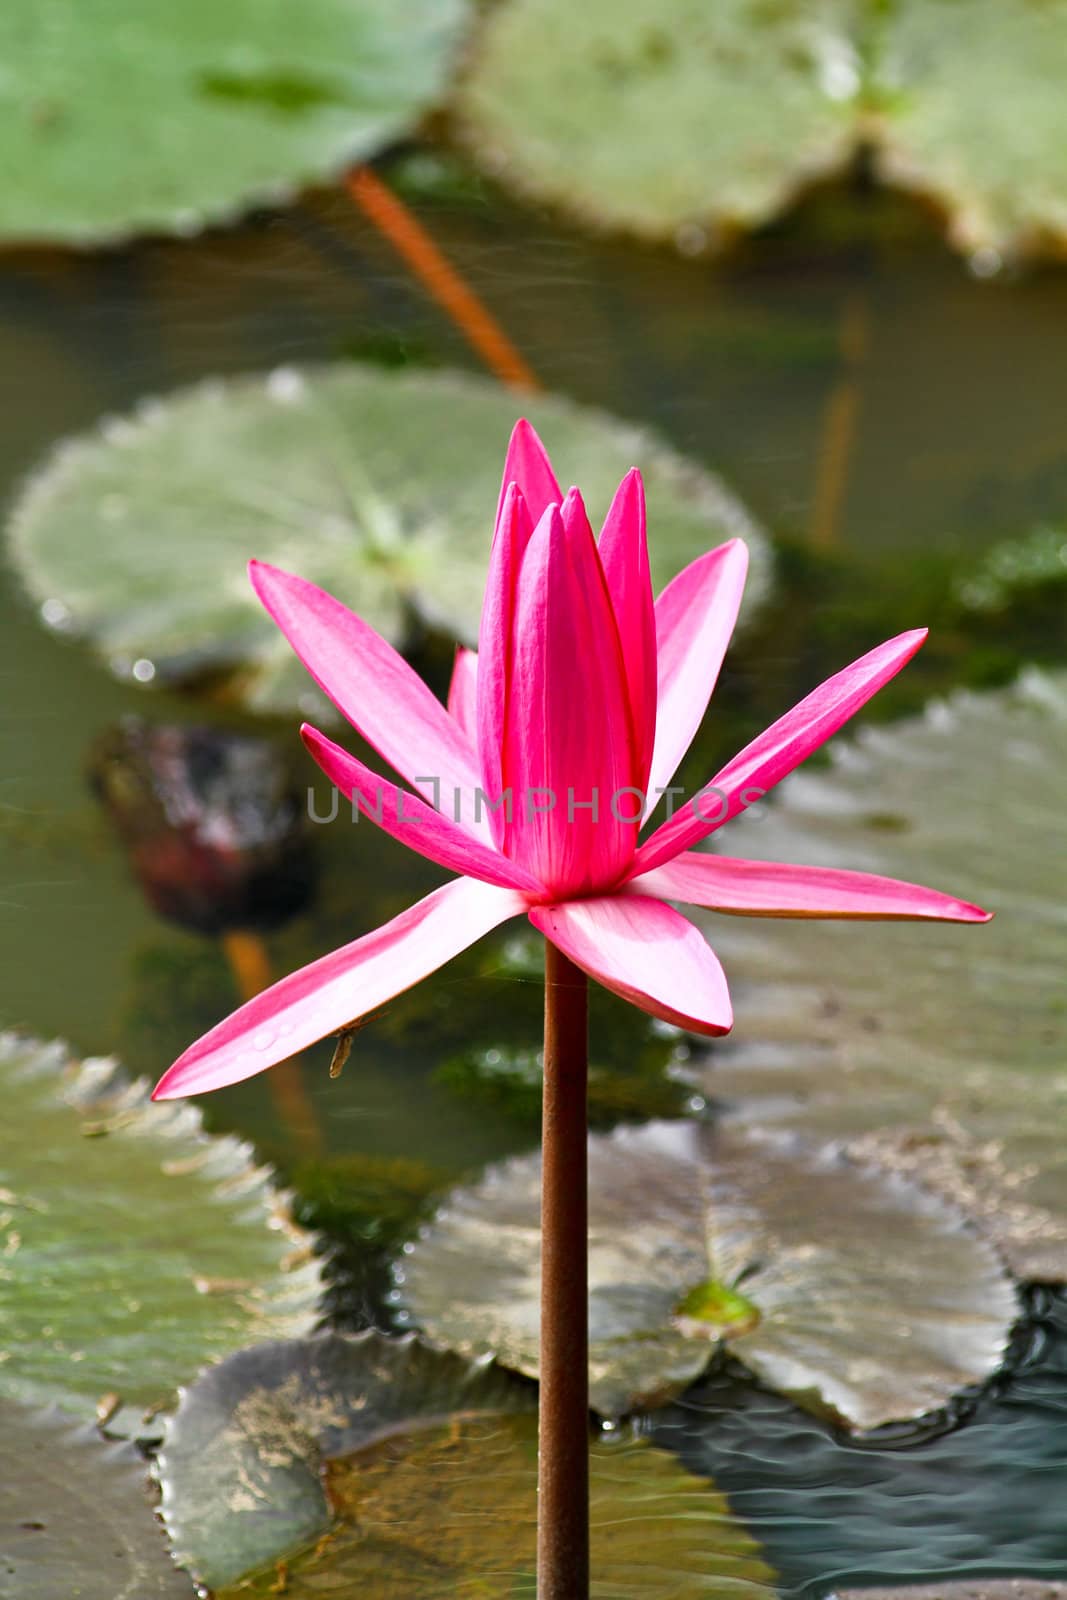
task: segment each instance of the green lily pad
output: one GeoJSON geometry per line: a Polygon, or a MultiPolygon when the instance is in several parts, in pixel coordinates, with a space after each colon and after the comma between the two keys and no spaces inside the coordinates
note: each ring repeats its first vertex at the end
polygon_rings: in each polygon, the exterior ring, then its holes
{"type": "Polygon", "coordinates": [[[948,216],[952,242],[972,255],[981,271],[996,270],[1000,258],[1044,251],[1062,254],[1067,246],[1067,183],[1062,154],[1067,135],[1067,106],[1062,89],[1067,73],[1067,4],[1062,0],[1015,0],[1007,6],[996,0],[892,0],[879,35],[877,79],[883,97],[878,129],[878,171],[889,181],[932,197],[948,216]]]}
{"type": "MultiPolygon", "coordinates": [[[[187,1393],[169,1428],[160,1463],[165,1518],[182,1560],[223,1599],[276,1592],[281,1572],[294,1600],[328,1591],[366,1595],[376,1600],[449,1600],[460,1591],[504,1599],[533,1594],[537,1450],[534,1392],[494,1368],[430,1350],[414,1341],[367,1334],[267,1346],[244,1352],[209,1372],[187,1393]]],[[[679,1600],[763,1600],[773,1594],[773,1576],[714,1488],[644,1441],[595,1442],[591,1454],[593,1593],[599,1600],[672,1594],[679,1600]]]]}
{"type": "Polygon", "coordinates": [[[188,1578],[175,1568],[149,1501],[147,1471],[143,1458],[131,1444],[103,1441],[93,1428],[53,1412],[37,1412],[0,1399],[0,1593],[18,1600],[56,1600],[60,1596],[93,1600],[191,1600],[195,1592],[188,1578]]]}
{"type": "Polygon", "coordinates": [[[1064,1073],[1064,973],[1067,962],[1067,836],[1062,799],[1067,760],[1067,675],[1029,673],[1011,690],[957,696],[916,718],[835,746],[832,771],[794,776],[760,818],[731,824],[724,846],[733,854],[851,867],[923,882],[975,900],[998,914],[987,928],[906,923],[853,926],[838,921],[768,922],[695,913],[732,974],[736,1021],[734,1036],[705,1057],[693,1080],[734,1119],[833,1140],[920,1179],[980,1220],[1019,1277],[1047,1281],[1067,1279],[1067,1168],[1062,1157],[1067,1078],[1064,1073]]]}
{"type": "MultiPolygon", "coordinates": [[[[256,709],[321,714],[326,703],[252,594],[245,567],[253,555],[290,569],[334,592],[396,645],[410,637],[413,618],[476,643],[501,463],[520,402],[489,381],[453,374],[408,373],[341,364],[202,385],[141,407],[132,417],[107,423],[99,433],[63,443],[28,486],[13,514],[11,534],[14,558],[46,621],[89,637],[120,673],[174,680],[207,670],[244,668],[243,694],[256,709]]],[[[635,463],[646,472],[653,572],[660,585],[707,547],[739,533],[749,541],[755,563],[748,604],[753,607],[766,587],[767,562],[764,538],[715,478],[630,426],[558,398],[521,402],[555,456],[565,482],[580,482],[593,518],[604,514],[620,478],[635,463]]]]}
{"type": "Polygon", "coordinates": [[[1067,70],[1066,0],[892,0],[726,0],[712,9],[696,0],[592,0],[577,13],[562,0],[506,0],[489,16],[456,101],[459,132],[486,168],[524,193],[559,205],[593,224],[675,241],[689,253],[774,217],[814,180],[848,171],[861,148],[873,150],[874,170],[888,181],[934,198],[948,219],[950,236],[987,275],[1007,256],[1067,247],[1067,185],[1061,155],[1067,128],[1062,86],[1067,70]]]}
{"type": "MultiPolygon", "coordinates": [[[[722,1338],[758,1377],[800,1401],[863,1428],[928,1412],[999,1366],[1016,1310],[1015,1294],[991,1248],[971,1231],[959,1212],[902,1178],[779,1139],[715,1130],[707,1123],[656,1122],[589,1139],[590,1229],[590,1380],[593,1405],[610,1416],[663,1400],[701,1373],[722,1338]]],[[[402,1259],[396,1274],[405,1310],[432,1340],[469,1356],[490,1354],[533,1376],[538,1365],[540,1156],[534,1154],[492,1167],[474,1188],[456,1191],[402,1259]]]]}
{"type": "Polygon", "coordinates": [[[468,11],[466,0],[409,0],[400,19],[390,0],[301,0],[298,28],[288,6],[263,0],[185,0],[178,14],[167,0],[41,0],[40,5],[4,7],[0,17],[0,140],[5,152],[5,181],[0,199],[0,239],[17,242],[110,243],[143,231],[190,233],[210,222],[228,221],[254,204],[282,202],[303,186],[333,177],[407,133],[442,92],[468,11]]]}
{"type": "Polygon", "coordinates": [[[804,182],[847,164],[854,144],[852,101],[860,69],[851,34],[857,0],[817,0],[816,5],[767,4],[765,0],[731,0],[712,9],[700,0],[592,0],[577,10],[562,0],[511,0],[492,13],[477,44],[472,70],[460,91],[458,113],[463,135],[490,170],[535,197],[559,203],[594,222],[698,248],[705,228],[721,231],[765,222],[787,204],[804,182]]]}
{"type": "Polygon", "coordinates": [[[0,1396],[38,1403],[53,1400],[90,1417],[107,1395],[123,1408],[108,1425],[116,1431],[142,1432],[145,1414],[171,1402],[177,1384],[193,1377],[201,1365],[254,1339],[306,1331],[314,1321],[319,1299],[319,1271],[311,1256],[311,1237],[295,1227],[266,1170],[252,1165],[248,1148],[232,1138],[211,1139],[202,1132],[199,1113],[188,1103],[150,1103],[145,1084],[128,1082],[110,1060],[75,1063],[61,1045],[49,1045],[0,1034],[0,1076],[5,1112],[0,1129],[0,1342],[0,1396]]]}

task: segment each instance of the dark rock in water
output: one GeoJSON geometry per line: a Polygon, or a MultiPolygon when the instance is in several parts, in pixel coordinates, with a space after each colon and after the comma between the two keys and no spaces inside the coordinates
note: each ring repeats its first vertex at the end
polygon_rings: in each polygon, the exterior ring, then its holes
{"type": "Polygon", "coordinates": [[[119,832],[135,875],[153,908],[168,920],[201,933],[216,935],[234,928],[264,930],[283,924],[307,904],[314,885],[314,861],[301,798],[283,762],[268,742],[213,727],[193,725],[152,725],[132,717],[104,733],[95,743],[89,758],[89,780],[119,832]]]}

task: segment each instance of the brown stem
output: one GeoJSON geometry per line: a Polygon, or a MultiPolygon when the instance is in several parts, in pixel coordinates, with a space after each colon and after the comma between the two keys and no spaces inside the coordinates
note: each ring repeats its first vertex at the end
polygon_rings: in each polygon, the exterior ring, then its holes
{"type": "Polygon", "coordinates": [[[538,1532],[538,1600],[589,1600],[587,1185],[587,981],[583,972],[546,940],[543,1126],[538,1532]]]}

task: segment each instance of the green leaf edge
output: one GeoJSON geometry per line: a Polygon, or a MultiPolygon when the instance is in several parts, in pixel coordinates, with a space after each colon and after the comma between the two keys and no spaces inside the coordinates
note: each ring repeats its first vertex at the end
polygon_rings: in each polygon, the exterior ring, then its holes
{"type": "MultiPolygon", "coordinates": [[[[28,1033],[5,1028],[0,1031],[0,1061],[10,1052],[33,1051],[17,1070],[24,1080],[55,1083],[57,1101],[88,1122],[121,1118],[124,1132],[150,1122],[152,1136],[178,1139],[205,1155],[197,1171],[214,1179],[214,1191],[228,1198],[237,1190],[246,1206],[261,1205],[265,1227],[287,1245],[285,1254],[298,1254],[301,1261],[289,1271],[280,1264],[275,1278],[256,1287],[263,1300],[262,1333],[268,1337],[273,1323],[289,1334],[306,1321],[308,1331],[318,1325],[324,1313],[325,1277],[314,1234],[294,1221],[291,1192],[275,1185],[273,1169],[256,1161],[251,1145],[231,1135],[210,1135],[204,1130],[201,1110],[190,1101],[154,1102],[145,1079],[131,1079],[114,1057],[76,1057],[63,1041],[41,1041],[28,1033]]],[[[144,1440],[158,1439],[162,1423],[153,1427],[136,1406],[126,1405],[107,1421],[108,1434],[144,1440]]],[[[183,1385],[176,1381],[174,1399],[183,1385]]]]}

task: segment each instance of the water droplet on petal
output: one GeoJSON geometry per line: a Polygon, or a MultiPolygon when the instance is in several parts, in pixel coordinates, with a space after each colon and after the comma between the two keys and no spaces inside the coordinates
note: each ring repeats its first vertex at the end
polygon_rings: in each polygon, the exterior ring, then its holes
{"type": "Polygon", "coordinates": [[[150,683],[156,675],[156,668],[154,663],[147,658],[141,657],[134,662],[131,670],[133,678],[139,683],[150,683]]]}

